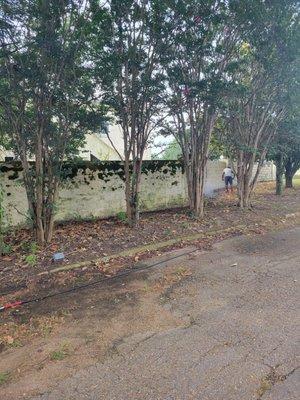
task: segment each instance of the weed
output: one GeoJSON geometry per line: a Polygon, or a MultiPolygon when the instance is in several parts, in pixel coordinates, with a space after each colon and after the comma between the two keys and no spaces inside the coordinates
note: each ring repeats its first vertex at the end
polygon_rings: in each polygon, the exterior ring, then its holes
{"type": "Polygon", "coordinates": [[[1,373],[0,374],[0,385],[2,385],[6,383],[7,383],[10,378],[10,373],[8,372],[3,372],[1,373]]]}
{"type": "Polygon", "coordinates": [[[12,251],[12,246],[7,244],[4,241],[1,246],[1,254],[4,255],[9,255],[12,251]]]}
{"type": "Polygon", "coordinates": [[[37,256],[35,254],[31,254],[27,256],[26,255],[25,261],[28,265],[33,266],[35,266],[37,263],[37,256]]]}
{"type": "Polygon", "coordinates": [[[52,351],[50,354],[50,359],[53,361],[60,361],[66,358],[69,354],[68,346],[67,345],[63,345],[60,350],[52,351]]]}
{"type": "Polygon", "coordinates": [[[34,242],[26,242],[22,243],[21,247],[24,252],[32,254],[36,254],[38,250],[38,246],[36,242],[32,241],[34,242]]]}
{"type": "Polygon", "coordinates": [[[38,250],[38,246],[36,242],[31,242],[29,248],[29,252],[32,254],[36,254],[38,250]]]}
{"type": "Polygon", "coordinates": [[[123,222],[127,222],[127,214],[125,212],[121,211],[122,212],[118,212],[116,216],[119,221],[123,222]]]}

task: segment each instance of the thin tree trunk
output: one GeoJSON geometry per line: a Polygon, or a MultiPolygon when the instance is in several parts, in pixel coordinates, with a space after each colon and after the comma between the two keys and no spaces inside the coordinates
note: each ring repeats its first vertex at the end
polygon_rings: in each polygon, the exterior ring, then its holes
{"type": "Polygon", "coordinates": [[[139,196],[141,177],[141,169],[142,161],[138,159],[134,160],[133,159],[132,173],[130,177],[130,200],[129,204],[131,209],[130,212],[131,217],[129,220],[129,225],[132,227],[137,225],[139,220],[139,196]]]}
{"type": "Polygon", "coordinates": [[[50,243],[52,239],[53,235],[54,227],[54,222],[55,212],[54,208],[56,201],[58,193],[58,181],[57,177],[52,177],[50,180],[48,190],[49,194],[48,196],[47,203],[46,201],[47,206],[45,204],[44,208],[47,207],[44,211],[43,212],[45,216],[45,224],[44,228],[45,232],[45,242],[50,243]]]}
{"type": "Polygon", "coordinates": [[[251,188],[251,179],[253,172],[253,168],[254,164],[252,160],[252,154],[249,161],[249,155],[243,151],[240,151],[238,158],[237,174],[238,186],[238,206],[241,208],[248,208],[250,205],[250,200],[252,191],[251,188]]]}
{"type": "Polygon", "coordinates": [[[202,218],[204,214],[204,191],[205,171],[205,164],[203,163],[202,162],[197,171],[197,176],[196,189],[195,196],[194,211],[195,217],[200,218],[202,218]]]}
{"type": "Polygon", "coordinates": [[[199,218],[203,217],[204,213],[204,193],[205,171],[205,164],[202,163],[196,160],[197,161],[187,166],[185,166],[187,183],[189,203],[189,208],[194,217],[199,218]]]}
{"type": "Polygon", "coordinates": [[[3,232],[4,218],[4,214],[3,201],[4,193],[1,182],[0,183],[0,257],[4,252],[4,236],[3,232]]]}
{"type": "Polygon", "coordinates": [[[36,153],[36,157],[35,166],[36,174],[35,178],[36,182],[35,188],[36,192],[35,217],[35,222],[34,220],[35,225],[36,237],[39,244],[44,244],[45,240],[45,236],[43,220],[43,185],[44,176],[43,169],[43,150],[42,137],[43,135],[42,128],[41,126],[37,133],[36,153]]]}
{"type": "Polygon", "coordinates": [[[282,153],[281,153],[277,155],[275,159],[276,171],[276,195],[282,195],[283,189],[283,176],[284,172],[283,157],[282,153]]]}
{"type": "Polygon", "coordinates": [[[125,191],[126,209],[126,213],[129,224],[132,220],[132,216],[131,197],[131,190],[130,167],[130,163],[129,156],[127,155],[125,155],[124,165],[125,175],[125,191]]]}

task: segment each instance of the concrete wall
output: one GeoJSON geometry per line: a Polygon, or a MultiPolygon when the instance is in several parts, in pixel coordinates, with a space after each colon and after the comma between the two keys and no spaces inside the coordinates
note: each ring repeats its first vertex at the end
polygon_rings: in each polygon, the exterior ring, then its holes
{"type": "MultiPolygon", "coordinates": [[[[121,163],[117,161],[109,161],[95,164],[84,162],[76,164],[65,164],[64,169],[65,177],[60,189],[56,216],[56,220],[65,220],[78,218],[101,217],[107,217],[115,215],[119,212],[125,210],[124,185],[124,171],[121,163]]],[[[140,202],[142,210],[153,210],[187,205],[187,194],[186,181],[180,161],[144,161],[143,168],[140,202]]],[[[6,223],[13,226],[26,223],[27,207],[26,194],[22,182],[22,168],[19,163],[9,164],[0,163],[0,178],[4,193],[4,204],[6,223]]],[[[209,161],[206,173],[205,194],[211,196],[215,190],[222,188],[224,184],[221,179],[221,175],[226,163],[222,161],[209,161]]],[[[273,165],[265,165],[261,175],[264,180],[273,180],[273,165]]]]}

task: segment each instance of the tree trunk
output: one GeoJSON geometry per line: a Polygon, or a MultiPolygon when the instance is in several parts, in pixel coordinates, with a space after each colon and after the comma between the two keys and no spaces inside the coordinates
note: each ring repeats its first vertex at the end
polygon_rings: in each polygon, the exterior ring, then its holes
{"type": "Polygon", "coordinates": [[[276,195],[282,195],[283,189],[283,179],[284,169],[283,160],[283,156],[280,152],[275,158],[276,172],[276,195]]]}
{"type": "Polygon", "coordinates": [[[49,173],[49,179],[47,191],[48,193],[48,197],[45,205],[44,206],[43,215],[45,215],[44,221],[45,241],[48,243],[50,243],[52,239],[53,235],[54,227],[55,205],[57,199],[59,178],[54,176],[53,175],[49,173]]]}
{"type": "Polygon", "coordinates": [[[4,193],[1,182],[0,183],[0,258],[4,251],[4,237],[3,233],[4,215],[3,201],[4,193]]]}
{"type": "Polygon", "coordinates": [[[43,218],[43,202],[44,204],[43,187],[44,176],[43,169],[43,145],[42,140],[43,132],[41,126],[37,133],[36,141],[36,149],[35,154],[36,158],[35,165],[35,210],[35,217],[34,224],[36,235],[37,240],[39,244],[43,245],[45,241],[45,236],[43,218]]]}
{"type": "Polygon", "coordinates": [[[197,169],[195,187],[195,189],[194,210],[194,214],[196,218],[202,218],[204,214],[204,191],[205,171],[205,164],[204,166],[202,162],[201,164],[197,169]]]}
{"type": "Polygon", "coordinates": [[[136,160],[132,161],[132,172],[130,166],[131,162],[127,157],[124,164],[125,172],[125,184],[126,206],[126,212],[129,226],[133,227],[137,225],[139,220],[139,197],[141,177],[141,170],[142,164],[141,160],[136,160]]]}
{"type": "Polygon", "coordinates": [[[241,208],[248,208],[250,205],[250,197],[251,193],[250,184],[250,174],[249,172],[245,172],[239,176],[238,180],[238,197],[239,201],[238,202],[238,206],[241,208]]]}
{"type": "Polygon", "coordinates": [[[293,188],[293,174],[285,173],[285,183],[286,181],[285,187],[288,188],[293,188]]]}
{"type": "Polygon", "coordinates": [[[197,160],[187,166],[185,166],[187,182],[188,190],[189,204],[189,208],[191,212],[194,217],[199,218],[203,217],[204,213],[204,193],[205,171],[205,164],[197,160]]]}
{"type": "Polygon", "coordinates": [[[293,179],[295,172],[294,174],[292,163],[290,159],[289,158],[285,165],[285,187],[288,188],[293,188],[293,179]]]}
{"type": "Polygon", "coordinates": [[[240,151],[238,156],[237,175],[238,202],[238,206],[241,208],[248,208],[250,205],[250,200],[252,192],[251,178],[252,178],[254,162],[253,161],[253,156],[248,154],[243,151],[240,151]]]}

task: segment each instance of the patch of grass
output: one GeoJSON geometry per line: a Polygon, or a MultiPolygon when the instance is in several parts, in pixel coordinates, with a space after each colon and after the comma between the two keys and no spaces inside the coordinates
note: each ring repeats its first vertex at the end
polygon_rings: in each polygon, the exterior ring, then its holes
{"type": "Polygon", "coordinates": [[[68,346],[66,345],[65,345],[61,347],[61,349],[53,351],[50,354],[50,360],[55,361],[60,361],[66,358],[69,354],[68,346]]]}
{"type": "Polygon", "coordinates": [[[10,373],[6,371],[7,372],[4,372],[0,373],[0,386],[3,385],[9,381],[10,377],[10,373]]]}
{"type": "Polygon", "coordinates": [[[25,257],[25,261],[28,265],[33,266],[35,266],[37,263],[37,256],[35,254],[31,254],[25,257]]]}
{"type": "Polygon", "coordinates": [[[1,250],[0,252],[3,256],[8,255],[12,252],[12,246],[8,244],[4,243],[1,246],[1,250]]]}
{"type": "Polygon", "coordinates": [[[123,222],[127,222],[127,216],[126,212],[120,211],[122,212],[118,212],[116,216],[119,221],[123,222]]]}

